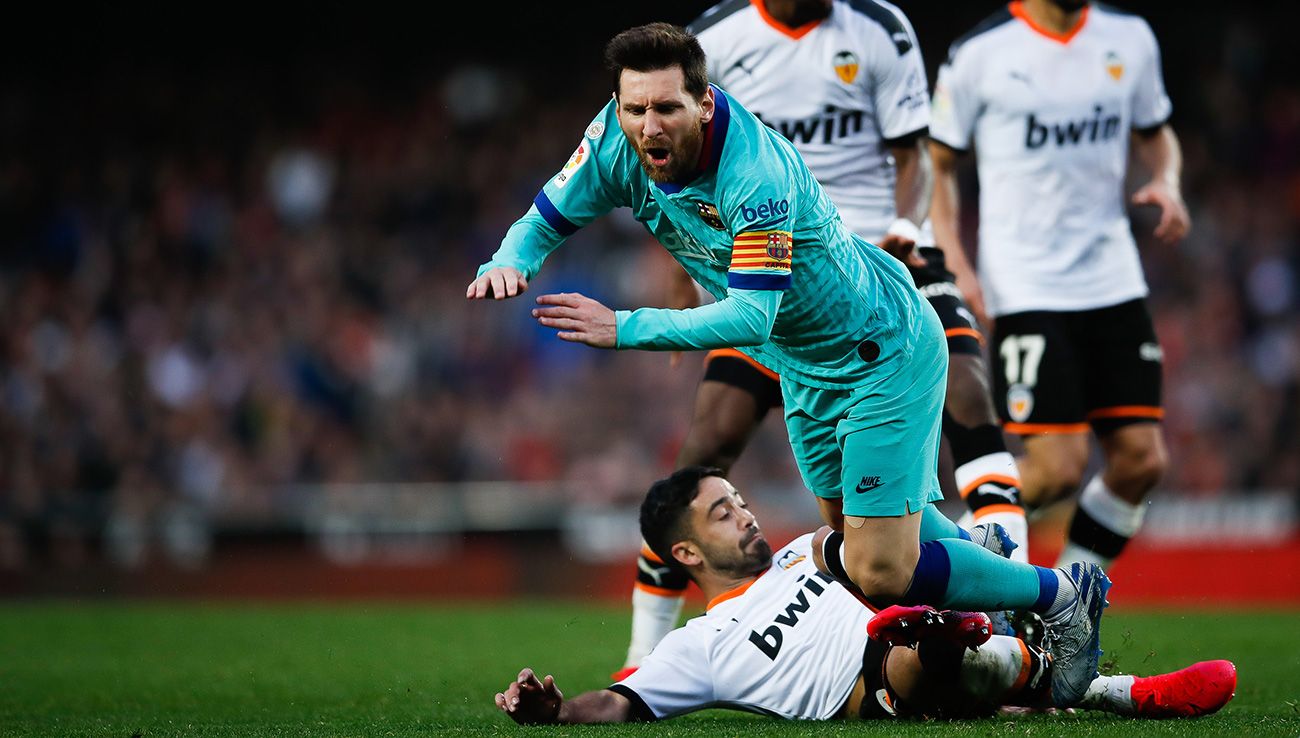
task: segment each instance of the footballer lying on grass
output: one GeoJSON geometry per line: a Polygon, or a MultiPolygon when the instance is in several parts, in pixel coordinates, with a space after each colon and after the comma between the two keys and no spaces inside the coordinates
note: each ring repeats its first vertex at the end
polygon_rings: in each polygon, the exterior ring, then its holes
{"type": "MultiPolygon", "coordinates": [[[[608,688],[565,700],[551,675],[541,680],[527,667],[504,691],[495,695],[496,705],[518,723],[604,723],[663,719],[706,708],[730,708],[790,719],[909,716],[970,717],[991,714],[1001,706],[1051,707],[1051,653],[1015,637],[991,635],[986,614],[934,610],[928,607],[890,607],[874,615],[858,598],[816,567],[811,533],[800,537],[774,553],[739,494],[717,469],[690,466],[653,485],[640,511],[643,538],[663,560],[681,564],[709,601],[706,613],[666,636],[633,674],[608,688]]],[[[1196,716],[1215,712],[1232,698],[1236,683],[1235,667],[1229,661],[1207,661],[1168,674],[1146,677],[1098,675],[1076,707],[1139,717],[1196,716]]]]}

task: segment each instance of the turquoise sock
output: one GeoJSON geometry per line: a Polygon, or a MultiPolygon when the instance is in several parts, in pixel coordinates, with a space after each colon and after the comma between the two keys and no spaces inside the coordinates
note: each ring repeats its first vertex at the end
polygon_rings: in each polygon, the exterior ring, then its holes
{"type": "Polygon", "coordinates": [[[945,538],[921,543],[921,553],[910,586],[900,604],[928,604],[943,608],[984,611],[1012,609],[1029,609],[1043,613],[1054,605],[1059,587],[1059,578],[1055,570],[1012,561],[1001,557],[967,540],[945,538]]]}
{"type": "Polygon", "coordinates": [[[971,540],[968,532],[958,526],[944,515],[934,504],[930,503],[922,510],[922,514],[919,539],[923,542],[945,538],[958,538],[966,540],[971,540]]]}

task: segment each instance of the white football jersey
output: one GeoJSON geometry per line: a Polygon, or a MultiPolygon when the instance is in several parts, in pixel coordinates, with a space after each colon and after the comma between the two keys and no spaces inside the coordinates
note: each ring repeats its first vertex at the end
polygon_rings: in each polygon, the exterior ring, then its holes
{"type": "Polygon", "coordinates": [[[876,0],[835,0],[829,18],[792,29],[769,17],[760,0],[727,0],[711,8],[690,26],[707,54],[709,78],[770,126],[791,140],[852,231],[875,243],[895,219],[894,166],[888,155],[888,142],[926,131],[930,115],[926,75],[915,35],[905,16],[894,5],[876,0]]]}
{"type": "Polygon", "coordinates": [[[749,585],[715,598],[704,615],[693,619],[661,640],[634,674],[610,688],[638,702],[660,719],[711,707],[737,709],[790,719],[830,720],[845,703],[862,669],[871,612],[834,580],[816,570],[811,554],[812,534],[806,534],[774,553],[771,567],[749,585]]]}
{"type": "Polygon", "coordinates": [[[994,316],[1031,310],[1083,310],[1104,307],[1147,295],[1147,288],[1125,210],[1124,185],[1130,130],[1154,129],[1165,123],[1172,109],[1163,83],[1158,43],[1144,20],[1097,3],[1087,8],[1073,33],[1058,36],[1033,25],[1018,2],[1013,2],[953,45],[936,83],[930,132],[934,139],[959,151],[975,147],[980,188],[979,273],[989,311],[994,316]]]}

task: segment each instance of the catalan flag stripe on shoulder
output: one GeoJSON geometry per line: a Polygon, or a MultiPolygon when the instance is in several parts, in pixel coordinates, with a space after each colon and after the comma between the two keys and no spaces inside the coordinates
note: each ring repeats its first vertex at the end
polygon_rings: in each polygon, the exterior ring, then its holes
{"type": "Polygon", "coordinates": [[[732,288],[782,290],[790,288],[793,250],[792,234],[788,231],[768,230],[738,233],[733,242],[732,256],[728,272],[728,285],[732,288]]]}

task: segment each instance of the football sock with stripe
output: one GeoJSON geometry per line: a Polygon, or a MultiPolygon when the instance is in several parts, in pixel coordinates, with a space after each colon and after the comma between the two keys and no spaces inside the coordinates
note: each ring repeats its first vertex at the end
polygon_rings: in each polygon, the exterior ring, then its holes
{"type": "Polygon", "coordinates": [[[954,459],[956,485],[971,512],[973,524],[997,522],[1019,546],[1012,554],[1012,560],[1028,562],[1028,529],[1024,511],[1020,499],[1020,475],[1013,456],[1008,452],[1001,429],[991,424],[969,428],[958,423],[945,411],[943,418],[943,433],[948,438],[954,459]]]}
{"type": "MultiPolygon", "coordinates": [[[[920,554],[909,588],[896,604],[911,605],[925,604],[940,608],[985,611],[1015,609],[1031,610],[1051,619],[1074,601],[1075,590],[1065,572],[1006,559],[970,541],[957,538],[943,538],[920,542],[920,554]]],[[[844,536],[839,532],[833,532],[822,543],[822,555],[827,573],[856,593],[861,592],[846,571],[843,561],[844,536]]],[[[878,607],[892,603],[872,603],[878,607]]]]}
{"type": "Polygon", "coordinates": [[[689,579],[684,571],[678,567],[666,565],[644,545],[637,561],[637,576],[632,595],[632,631],[625,666],[638,666],[641,661],[660,640],[677,626],[683,606],[685,592],[689,579]]]}
{"type": "Polygon", "coordinates": [[[926,604],[942,608],[983,611],[1014,609],[1028,609],[1051,619],[1073,601],[1076,591],[1064,571],[1035,566],[1006,559],[969,541],[950,538],[922,543],[920,555],[911,584],[899,604],[909,605],[926,604]]]}
{"type": "Polygon", "coordinates": [[[1067,542],[1057,562],[1059,567],[1074,562],[1094,563],[1107,569],[1119,555],[1132,537],[1140,530],[1147,507],[1146,501],[1135,505],[1118,497],[1106,485],[1100,473],[1092,478],[1081,493],[1078,506],[1070,525],[1067,542]]]}
{"type": "MultiPolygon", "coordinates": [[[[922,542],[944,538],[958,538],[967,541],[971,540],[971,534],[948,519],[932,502],[922,512],[919,537],[922,542]]],[[[828,568],[828,573],[856,594],[860,592],[847,574],[842,559],[844,534],[838,531],[830,534],[822,543],[822,556],[828,568]]]]}
{"type": "Polygon", "coordinates": [[[976,650],[967,650],[963,655],[958,679],[961,689],[967,694],[981,701],[997,705],[1007,704],[1036,706],[1046,701],[1050,680],[1047,667],[1048,662],[1042,650],[1013,637],[995,635],[976,650]]]}

